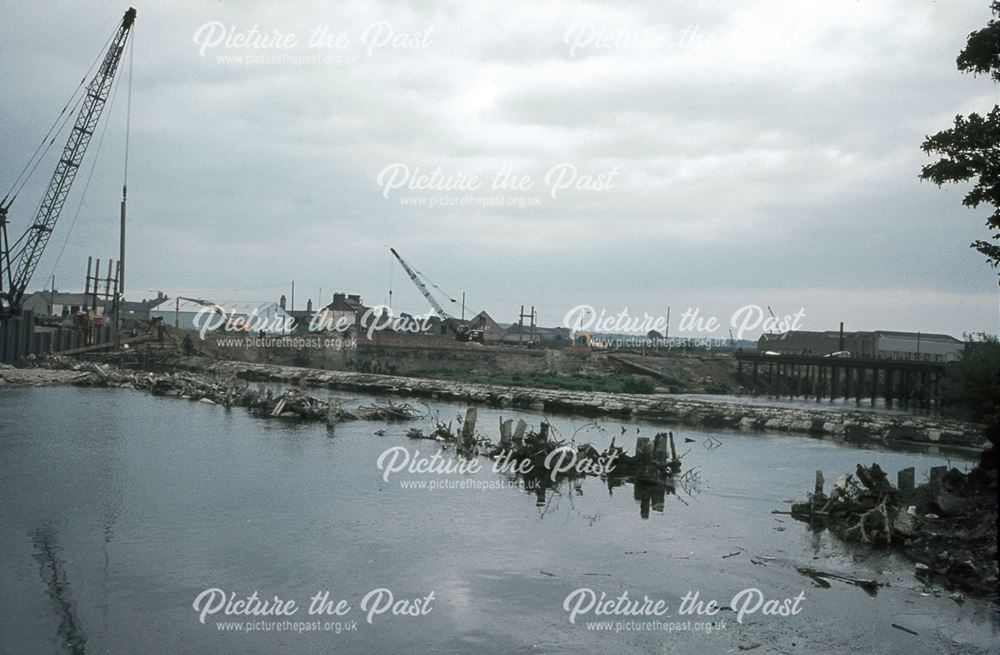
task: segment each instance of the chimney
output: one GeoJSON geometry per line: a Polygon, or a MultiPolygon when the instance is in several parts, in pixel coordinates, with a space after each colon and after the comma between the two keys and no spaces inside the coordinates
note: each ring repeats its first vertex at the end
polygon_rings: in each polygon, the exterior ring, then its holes
{"type": "Polygon", "coordinates": [[[313,303],[311,299],[307,299],[307,305],[306,310],[308,313],[312,313],[313,309],[313,303]]]}
{"type": "Polygon", "coordinates": [[[333,303],[342,305],[345,301],[346,297],[344,293],[333,293],[333,303]]]}
{"type": "Polygon", "coordinates": [[[839,351],[844,351],[845,347],[844,323],[845,322],[840,322],[839,337],[839,351]]]}
{"type": "Polygon", "coordinates": [[[280,297],[279,301],[279,305],[282,310],[285,310],[287,305],[287,300],[285,295],[284,294],[280,297]]]}
{"type": "Polygon", "coordinates": [[[361,296],[357,294],[351,294],[353,295],[348,295],[348,298],[353,301],[357,302],[359,305],[361,302],[361,296]]]}

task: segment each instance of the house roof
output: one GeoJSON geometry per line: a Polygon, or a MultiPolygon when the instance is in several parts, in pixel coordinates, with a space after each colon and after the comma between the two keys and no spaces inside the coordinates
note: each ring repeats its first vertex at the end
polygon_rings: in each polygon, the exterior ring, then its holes
{"type": "Polygon", "coordinates": [[[468,323],[474,328],[497,331],[502,329],[485,310],[475,315],[468,323]]]}
{"type": "Polygon", "coordinates": [[[351,311],[356,313],[368,311],[368,307],[363,304],[359,297],[353,297],[349,296],[341,297],[340,294],[335,294],[334,301],[322,308],[333,311],[351,311]]]}

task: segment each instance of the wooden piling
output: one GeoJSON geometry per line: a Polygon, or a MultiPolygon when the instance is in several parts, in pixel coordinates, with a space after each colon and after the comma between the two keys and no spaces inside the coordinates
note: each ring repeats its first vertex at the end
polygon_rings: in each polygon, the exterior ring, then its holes
{"type": "Polygon", "coordinates": [[[500,425],[500,446],[503,448],[509,448],[512,440],[512,433],[513,419],[504,420],[501,416],[500,425]]]}
{"type": "Polygon", "coordinates": [[[469,446],[475,442],[475,430],[477,418],[477,410],[474,406],[467,409],[465,420],[462,426],[459,445],[461,449],[469,446]]]}
{"type": "Polygon", "coordinates": [[[913,491],[915,486],[915,467],[908,467],[899,471],[897,477],[897,486],[899,491],[913,491]]]}
{"type": "Polygon", "coordinates": [[[653,445],[648,437],[638,437],[636,441],[636,458],[641,459],[648,459],[652,458],[653,450],[653,445]]]}
{"type": "Polygon", "coordinates": [[[328,404],[326,418],[327,425],[332,426],[336,424],[338,420],[339,408],[339,401],[331,395],[328,400],[328,404]]]}
{"type": "Polygon", "coordinates": [[[653,445],[653,457],[658,462],[667,462],[669,456],[668,449],[667,433],[659,433],[655,435],[653,445]]]}
{"type": "Polygon", "coordinates": [[[875,406],[878,393],[879,381],[879,370],[876,366],[872,368],[871,389],[871,406],[875,406]]]}
{"type": "Polygon", "coordinates": [[[819,496],[823,495],[824,491],[824,476],[822,470],[817,470],[815,476],[815,480],[814,495],[819,496]]]}

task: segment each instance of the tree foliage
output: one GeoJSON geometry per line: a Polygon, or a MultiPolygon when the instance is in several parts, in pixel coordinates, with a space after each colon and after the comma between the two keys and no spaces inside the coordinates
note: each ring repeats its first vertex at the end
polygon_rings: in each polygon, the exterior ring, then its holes
{"type": "MultiPolygon", "coordinates": [[[[939,160],[923,167],[921,177],[940,185],[947,183],[972,181],[973,187],[963,198],[963,205],[976,208],[983,204],[992,205],[994,212],[985,219],[992,241],[978,240],[970,245],[986,256],[991,265],[996,268],[1000,267],[1000,104],[984,116],[973,112],[967,116],[957,115],[953,127],[926,138],[921,147],[926,154],[940,156],[939,160]]],[[[995,17],[985,27],[970,34],[965,47],[959,54],[956,61],[959,71],[977,74],[986,74],[1000,83],[1000,0],[995,0],[991,7],[995,17]]]]}
{"type": "Polygon", "coordinates": [[[1000,432],[1000,342],[996,336],[984,334],[969,335],[961,360],[948,365],[942,387],[942,394],[945,405],[958,412],[961,417],[984,423],[987,427],[987,437],[995,446],[1000,432]]]}

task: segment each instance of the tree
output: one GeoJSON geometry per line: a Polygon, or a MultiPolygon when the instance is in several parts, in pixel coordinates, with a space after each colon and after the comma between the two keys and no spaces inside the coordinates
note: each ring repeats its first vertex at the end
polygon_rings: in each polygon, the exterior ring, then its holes
{"type": "MultiPolygon", "coordinates": [[[[985,219],[992,241],[978,240],[970,245],[983,254],[994,268],[1000,268],[1000,242],[1000,221],[1000,104],[984,116],[974,113],[956,116],[954,126],[926,138],[921,147],[927,155],[940,155],[939,161],[922,167],[921,178],[929,180],[940,186],[946,183],[973,181],[973,188],[964,196],[963,203],[966,207],[976,208],[983,204],[991,205],[995,211],[985,219]]],[[[991,5],[994,16],[985,27],[969,34],[965,48],[958,55],[956,62],[959,71],[974,74],[987,74],[1000,84],[1000,0],[994,0],[991,5]]]]}
{"type": "Polygon", "coordinates": [[[996,336],[984,334],[967,335],[967,340],[961,359],[947,365],[946,374],[942,382],[942,401],[961,418],[983,423],[986,427],[986,436],[995,447],[1000,436],[1000,341],[996,336]]]}

